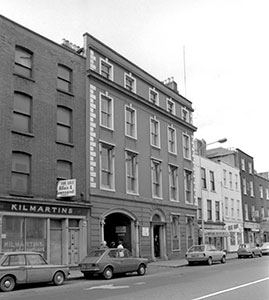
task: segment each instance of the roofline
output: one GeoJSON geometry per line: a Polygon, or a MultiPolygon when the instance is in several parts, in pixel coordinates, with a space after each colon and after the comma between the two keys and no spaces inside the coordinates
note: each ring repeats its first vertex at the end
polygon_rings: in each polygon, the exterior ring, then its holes
{"type": "Polygon", "coordinates": [[[101,44],[101,45],[121,58],[126,61],[133,66],[141,71],[154,80],[158,82],[171,92],[178,96],[182,97],[185,100],[191,104],[192,104],[192,102],[179,93],[175,92],[174,90],[170,88],[161,81],[143,69],[131,61],[129,60],[118,52],[113,49],[98,39],[87,32],[86,31],[83,35],[83,37],[88,36],[93,39],[97,42],[101,44]]]}
{"type": "Polygon", "coordinates": [[[67,50],[67,51],[72,53],[84,59],[86,59],[85,57],[75,51],[64,46],[42,35],[20,24],[0,14],[0,18],[1,18],[23,29],[45,40],[55,45],[56,45],[61,48],[67,50]]]}
{"type": "Polygon", "coordinates": [[[255,159],[253,157],[245,152],[238,148],[235,149],[238,151],[239,151],[253,159],[255,159]]]}

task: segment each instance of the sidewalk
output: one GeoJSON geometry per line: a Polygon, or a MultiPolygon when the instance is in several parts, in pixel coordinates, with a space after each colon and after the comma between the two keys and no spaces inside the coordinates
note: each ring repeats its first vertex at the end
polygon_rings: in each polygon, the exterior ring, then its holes
{"type": "MultiPolygon", "coordinates": [[[[166,267],[175,268],[182,267],[188,265],[187,260],[183,258],[182,259],[168,260],[159,260],[154,262],[150,262],[148,265],[148,268],[155,267],[153,266],[160,267],[166,267]]],[[[83,274],[80,271],[78,267],[73,267],[75,268],[70,268],[70,274],[68,278],[70,281],[70,279],[74,279],[83,278],[83,274]]],[[[236,252],[234,253],[227,253],[227,255],[226,259],[228,260],[237,258],[237,254],[236,252]]]]}

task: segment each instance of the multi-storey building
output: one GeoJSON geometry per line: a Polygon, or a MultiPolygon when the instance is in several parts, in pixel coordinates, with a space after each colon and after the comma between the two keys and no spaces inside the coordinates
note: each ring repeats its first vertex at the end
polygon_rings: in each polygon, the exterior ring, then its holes
{"type": "Polygon", "coordinates": [[[234,166],[238,167],[240,172],[240,178],[242,201],[242,205],[244,228],[244,242],[252,242],[261,243],[261,223],[259,218],[261,205],[260,204],[260,199],[258,199],[255,190],[255,179],[258,179],[255,175],[254,166],[254,158],[239,149],[234,150],[230,150],[222,148],[215,148],[217,149],[212,149],[207,152],[207,157],[216,161],[222,161],[234,166]]]}
{"type": "Polygon", "coordinates": [[[145,71],[90,35],[85,33],[84,47],[86,52],[87,92],[87,182],[89,186],[92,207],[91,224],[91,247],[97,246],[101,240],[106,240],[108,244],[122,240],[125,246],[131,250],[134,255],[140,255],[149,257],[153,259],[160,258],[183,257],[187,248],[195,242],[196,236],[196,208],[193,195],[193,162],[192,147],[193,133],[196,129],[192,123],[192,103],[178,93],[175,82],[171,80],[166,84],[158,80],[145,71]]]}
{"type": "Polygon", "coordinates": [[[86,108],[85,101],[86,97],[85,80],[85,58],[75,51],[57,44],[5,18],[0,16],[1,39],[0,50],[1,63],[0,76],[0,135],[1,139],[0,154],[0,251],[35,250],[43,253],[50,262],[57,263],[75,264],[85,255],[87,247],[87,223],[90,205],[86,188],[86,153],[85,128],[86,108]],[[76,188],[62,197],[63,193],[57,195],[57,180],[73,179],[70,183],[72,188],[76,188]]]}

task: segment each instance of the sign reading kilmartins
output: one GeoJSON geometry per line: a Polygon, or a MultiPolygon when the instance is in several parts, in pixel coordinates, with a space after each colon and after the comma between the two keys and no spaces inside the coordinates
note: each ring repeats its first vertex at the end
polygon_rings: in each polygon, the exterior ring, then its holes
{"type": "Polygon", "coordinates": [[[62,180],[58,181],[57,186],[57,198],[66,197],[71,197],[76,195],[76,179],[70,179],[68,180],[62,180]]]}

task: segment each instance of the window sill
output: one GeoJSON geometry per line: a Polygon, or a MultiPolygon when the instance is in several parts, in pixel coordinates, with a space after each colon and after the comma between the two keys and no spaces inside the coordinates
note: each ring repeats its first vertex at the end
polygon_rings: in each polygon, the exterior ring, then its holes
{"type": "Polygon", "coordinates": [[[12,134],[13,133],[26,136],[32,138],[34,137],[34,134],[21,131],[16,130],[12,130],[12,134]]]}
{"type": "Polygon", "coordinates": [[[62,90],[58,88],[56,90],[61,93],[63,93],[72,97],[74,97],[74,94],[70,92],[62,90]]]}
{"type": "Polygon", "coordinates": [[[74,147],[74,144],[72,143],[70,143],[62,141],[56,141],[57,144],[63,145],[71,147],[74,147]]]}
{"type": "Polygon", "coordinates": [[[13,75],[14,75],[21,78],[34,82],[36,81],[30,77],[25,76],[21,74],[17,73],[14,72],[13,75]]]}

